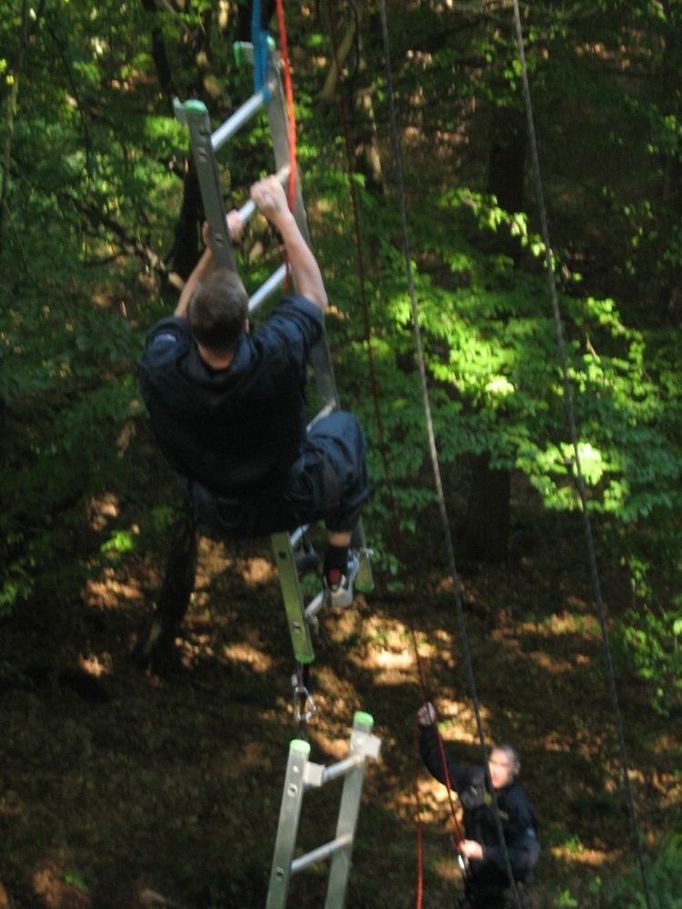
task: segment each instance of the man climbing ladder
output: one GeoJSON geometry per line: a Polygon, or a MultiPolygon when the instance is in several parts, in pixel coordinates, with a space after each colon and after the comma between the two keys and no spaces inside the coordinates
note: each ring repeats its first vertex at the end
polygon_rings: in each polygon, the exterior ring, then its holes
{"type": "MultiPolygon", "coordinates": [[[[368,494],[364,434],[355,416],[340,410],[320,417],[305,430],[305,388],[308,353],[322,334],[327,297],[319,266],[288,207],[283,187],[275,175],[253,184],[250,198],[281,235],[298,292],[285,295],[270,317],[254,333],[250,332],[247,294],[236,272],[215,265],[210,243],[185,286],[173,316],[160,321],[149,332],[140,366],[140,388],[161,450],[175,470],[198,521],[220,535],[261,536],[324,520],[329,534],[322,576],[332,606],[350,606],[358,563],[350,547],[351,535],[368,494]]],[[[160,648],[171,648],[182,618],[183,608],[163,614],[161,606],[147,641],[142,641],[137,653],[153,664],[160,648]]],[[[228,231],[234,240],[243,230],[238,212],[228,214],[228,231]]]]}

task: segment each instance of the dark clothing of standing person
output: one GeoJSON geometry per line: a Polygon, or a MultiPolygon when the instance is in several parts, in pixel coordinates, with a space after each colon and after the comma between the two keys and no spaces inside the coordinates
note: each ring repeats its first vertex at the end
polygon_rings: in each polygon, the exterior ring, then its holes
{"type": "MultiPolygon", "coordinates": [[[[466,909],[511,909],[516,906],[507,870],[504,845],[500,842],[492,797],[487,785],[485,767],[464,765],[454,761],[447,748],[445,754],[450,784],[459,796],[463,811],[463,826],[465,838],[458,848],[468,861],[462,906],[466,909]]],[[[526,794],[515,778],[520,768],[515,750],[507,745],[498,745],[491,751],[488,768],[508,856],[519,899],[523,905],[540,851],[535,813],[526,794]]],[[[434,714],[430,714],[423,709],[420,713],[420,754],[429,772],[443,784],[447,784],[441,756],[434,714]]]]}

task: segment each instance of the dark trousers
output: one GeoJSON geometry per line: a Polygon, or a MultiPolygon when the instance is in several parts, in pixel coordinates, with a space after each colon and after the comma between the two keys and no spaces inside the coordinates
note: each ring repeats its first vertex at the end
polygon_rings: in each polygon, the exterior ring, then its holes
{"type": "Polygon", "coordinates": [[[220,535],[247,537],[263,536],[322,520],[330,531],[351,531],[356,524],[362,507],[369,495],[365,460],[366,440],[359,422],[350,412],[336,411],[314,423],[309,432],[300,455],[289,470],[286,484],[278,489],[255,490],[247,495],[232,497],[216,495],[198,483],[186,480],[182,481],[191,501],[197,520],[211,531],[220,535]]]}
{"type": "MultiPolygon", "coordinates": [[[[504,884],[499,885],[478,881],[474,878],[467,878],[465,882],[465,890],[464,895],[460,902],[460,909],[517,909],[517,903],[508,881],[504,884]]],[[[516,886],[517,894],[521,907],[528,907],[528,885],[517,881],[516,886]]]]}

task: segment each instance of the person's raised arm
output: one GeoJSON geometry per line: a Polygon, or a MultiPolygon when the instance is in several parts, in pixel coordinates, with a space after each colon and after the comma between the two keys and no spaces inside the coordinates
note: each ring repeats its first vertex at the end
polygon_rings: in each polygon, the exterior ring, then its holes
{"type": "MultiPolygon", "coordinates": [[[[209,225],[205,222],[202,228],[202,234],[206,247],[201,257],[184,285],[174,313],[176,317],[186,318],[188,305],[198,285],[213,265],[213,254],[209,243],[210,235],[209,225]]],[[[232,241],[238,240],[243,230],[243,225],[236,208],[227,213],[227,224],[229,236],[232,241]]]]}
{"type": "Polygon", "coordinates": [[[278,231],[284,243],[298,292],[323,311],[327,308],[327,296],[322,276],[316,259],[306,242],[293,215],[289,210],[284,190],[276,176],[272,175],[255,183],[251,188],[251,198],[263,214],[278,231]]]}

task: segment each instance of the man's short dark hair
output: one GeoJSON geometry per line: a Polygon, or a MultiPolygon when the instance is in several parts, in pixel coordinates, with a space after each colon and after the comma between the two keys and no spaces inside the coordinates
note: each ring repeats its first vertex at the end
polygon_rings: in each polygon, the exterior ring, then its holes
{"type": "Polygon", "coordinates": [[[201,282],[195,291],[188,306],[187,319],[193,335],[196,341],[213,353],[224,354],[233,350],[242,331],[244,323],[248,316],[248,295],[238,275],[233,271],[225,267],[220,267],[211,271],[201,282]]]}

